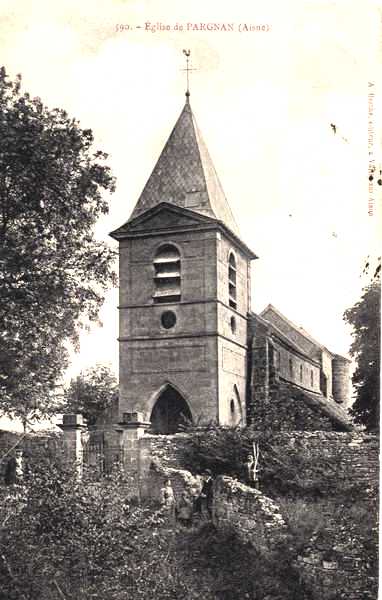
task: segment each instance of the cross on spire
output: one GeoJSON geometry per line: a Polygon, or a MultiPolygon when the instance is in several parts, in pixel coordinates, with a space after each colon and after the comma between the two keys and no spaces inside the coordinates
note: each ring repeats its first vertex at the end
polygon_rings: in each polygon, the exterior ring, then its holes
{"type": "Polygon", "coordinates": [[[197,70],[192,68],[189,65],[190,56],[191,52],[188,48],[188,50],[183,49],[183,53],[186,57],[186,69],[181,70],[186,71],[186,75],[187,87],[185,95],[186,95],[187,100],[187,102],[190,96],[189,85],[189,72],[192,71],[197,70]]]}

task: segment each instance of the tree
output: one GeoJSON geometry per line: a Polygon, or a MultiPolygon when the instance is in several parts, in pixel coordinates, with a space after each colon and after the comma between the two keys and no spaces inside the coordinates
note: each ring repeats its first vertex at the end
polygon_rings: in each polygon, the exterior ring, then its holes
{"type": "Polygon", "coordinates": [[[81,413],[85,418],[90,426],[94,426],[97,420],[107,409],[112,407],[113,403],[117,398],[118,390],[116,378],[110,369],[104,365],[98,365],[91,368],[72,379],[65,395],[68,411],[76,413],[81,413]]]}
{"type": "Polygon", "coordinates": [[[0,412],[21,416],[24,420],[54,410],[54,386],[68,363],[67,342],[77,343],[81,326],[97,319],[105,290],[116,281],[112,266],[114,251],[94,238],[93,227],[100,215],[108,213],[108,204],[101,192],[114,192],[114,179],[104,162],[108,155],[92,149],[93,137],[90,129],[81,129],[78,122],[61,109],[50,110],[39,100],[21,92],[21,76],[11,82],[2,67],[0,73],[0,293],[2,300],[0,307],[0,412]]]}
{"type": "Polygon", "coordinates": [[[380,394],[379,390],[380,364],[380,317],[381,295],[380,268],[377,267],[372,281],[365,289],[360,301],[351,308],[345,311],[344,318],[353,328],[353,342],[349,353],[355,358],[357,365],[352,379],[355,390],[355,401],[350,410],[350,414],[354,417],[356,422],[365,425],[368,430],[379,430],[379,416],[380,394]]]}

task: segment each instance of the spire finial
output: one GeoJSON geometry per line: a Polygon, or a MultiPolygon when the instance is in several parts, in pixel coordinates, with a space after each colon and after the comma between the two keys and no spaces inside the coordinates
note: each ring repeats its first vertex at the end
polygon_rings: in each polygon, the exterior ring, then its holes
{"type": "Polygon", "coordinates": [[[189,61],[191,52],[190,50],[183,49],[183,53],[186,57],[186,69],[181,69],[186,71],[186,75],[187,79],[186,78],[187,83],[187,87],[185,95],[188,103],[190,95],[189,84],[189,72],[196,69],[192,69],[189,65],[189,61]]]}

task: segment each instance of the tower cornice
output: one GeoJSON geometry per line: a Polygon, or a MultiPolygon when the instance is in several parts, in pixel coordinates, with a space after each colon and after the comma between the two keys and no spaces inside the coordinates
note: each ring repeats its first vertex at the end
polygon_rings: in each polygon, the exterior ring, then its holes
{"type": "Polygon", "coordinates": [[[149,237],[179,233],[202,231],[218,231],[224,234],[233,244],[241,249],[246,256],[252,260],[259,258],[244,242],[221,221],[195,212],[191,210],[178,207],[166,202],[163,202],[124,224],[123,226],[110,233],[110,236],[119,241],[127,239],[149,237]],[[153,222],[155,216],[166,211],[166,213],[175,215],[180,218],[178,223],[173,223],[166,225],[164,222],[159,225],[153,222]],[[182,216],[189,220],[189,223],[181,221],[182,216]]]}

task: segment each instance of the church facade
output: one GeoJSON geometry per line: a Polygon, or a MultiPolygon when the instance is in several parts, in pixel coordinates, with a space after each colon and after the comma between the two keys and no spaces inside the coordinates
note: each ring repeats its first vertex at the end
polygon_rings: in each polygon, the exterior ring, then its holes
{"type": "Polygon", "coordinates": [[[186,422],[205,424],[212,421],[227,426],[256,422],[257,409],[286,396],[304,396],[309,409],[323,414],[338,429],[349,428],[345,413],[339,406],[348,404],[349,386],[348,359],[333,354],[288,320],[271,305],[259,316],[251,312],[251,262],[258,257],[242,240],[208,152],[196,123],[187,95],[186,103],[128,221],[110,235],[119,242],[120,269],[119,328],[120,361],[119,414],[140,412],[156,433],[174,433],[186,422]]]}

